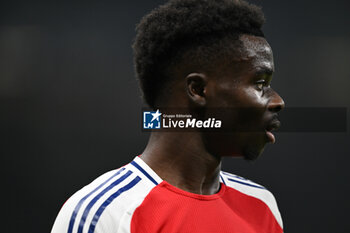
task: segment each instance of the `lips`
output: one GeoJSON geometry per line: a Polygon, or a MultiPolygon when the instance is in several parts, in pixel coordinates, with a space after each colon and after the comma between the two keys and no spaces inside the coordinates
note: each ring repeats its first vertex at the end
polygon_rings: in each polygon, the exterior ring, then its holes
{"type": "Polygon", "coordinates": [[[281,124],[279,120],[275,118],[275,119],[272,120],[266,128],[266,135],[267,139],[270,143],[274,144],[276,140],[274,134],[273,135],[272,131],[277,130],[280,126],[281,124]]]}

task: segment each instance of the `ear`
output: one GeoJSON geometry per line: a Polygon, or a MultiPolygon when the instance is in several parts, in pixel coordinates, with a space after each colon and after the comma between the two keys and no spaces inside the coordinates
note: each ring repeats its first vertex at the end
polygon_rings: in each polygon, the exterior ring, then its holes
{"type": "Polygon", "coordinates": [[[188,96],[190,99],[195,105],[204,106],[206,105],[206,97],[207,79],[206,75],[201,73],[190,73],[186,78],[186,84],[187,92],[188,96]]]}

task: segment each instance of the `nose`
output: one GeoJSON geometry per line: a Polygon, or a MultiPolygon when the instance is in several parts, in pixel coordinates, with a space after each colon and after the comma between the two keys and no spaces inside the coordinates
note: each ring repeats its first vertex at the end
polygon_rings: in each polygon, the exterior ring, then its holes
{"type": "Polygon", "coordinates": [[[285,106],[285,103],[281,96],[276,92],[274,92],[268,104],[268,109],[273,112],[278,112],[282,110],[285,106]]]}

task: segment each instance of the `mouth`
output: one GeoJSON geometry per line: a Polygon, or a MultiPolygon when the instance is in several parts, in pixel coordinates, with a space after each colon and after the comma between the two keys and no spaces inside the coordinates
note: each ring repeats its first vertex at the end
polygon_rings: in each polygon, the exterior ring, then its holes
{"type": "Polygon", "coordinates": [[[270,122],[265,131],[267,139],[270,143],[274,144],[276,141],[275,134],[274,136],[273,131],[277,130],[280,126],[281,124],[279,120],[275,119],[274,120],[270,122]]]}

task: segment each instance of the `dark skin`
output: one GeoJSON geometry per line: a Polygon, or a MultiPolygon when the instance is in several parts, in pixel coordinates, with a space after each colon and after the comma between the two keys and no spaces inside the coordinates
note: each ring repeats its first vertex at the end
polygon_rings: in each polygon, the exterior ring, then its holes
{"type": "Polygon", "coordinates": [[[209,75],[203,72],[191,73],[181,79],[173,85],[173,96],[168,99],[169,106],[190,108],[205,108],[209,109],[213,107],[232,108],[238,109],[227,116],[231,132],[220,133],[186,132],[152,132],[146,148],[140,157],[165,181],[183,190],[196,194],[209,195],[217,193],[220,188],[221,157],[226,156],[239,156],[251,160],[256,158],[262,153],[266,143],[275,141],[272,130],[278,128],[277,112],[285,106],[281,97],[272,89],[270,85],[274,68],[272,49],[264,38],[250,35],[241,35],[240,39],[243,45],[239,58],[235,58],[235,63],[219,76],[209,75]],[[244,132],[233,130],[243,125],[255,132],[244,132]],[[241,111],[236,107],[244,107],[250,109],[249,113],[241,111]]]}

